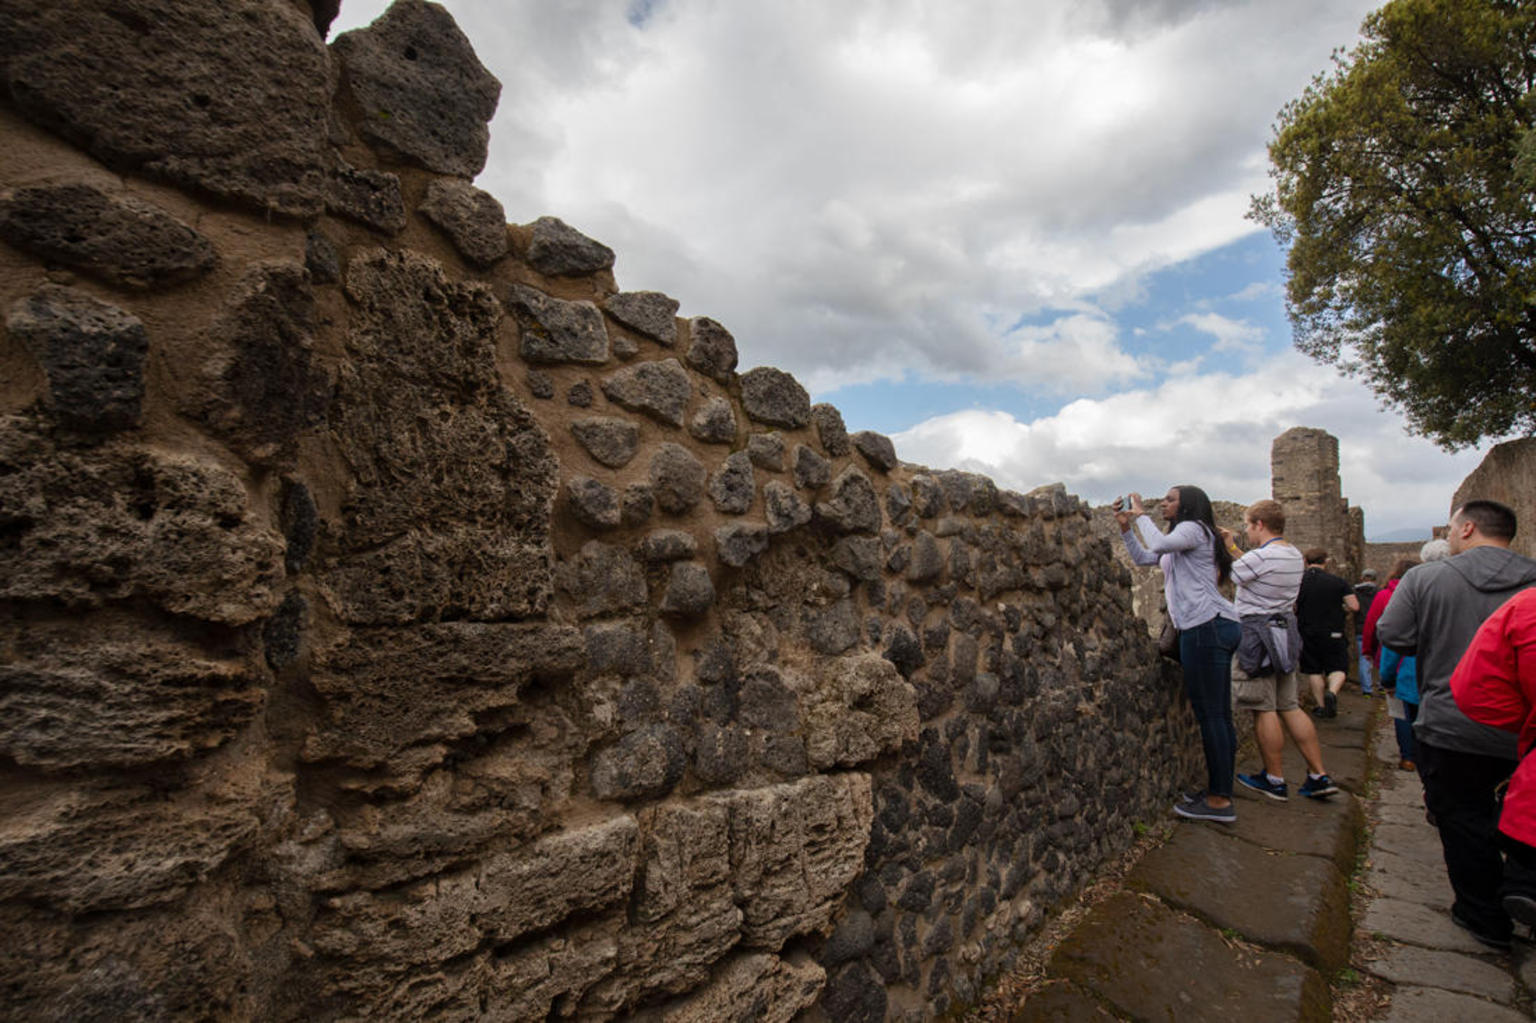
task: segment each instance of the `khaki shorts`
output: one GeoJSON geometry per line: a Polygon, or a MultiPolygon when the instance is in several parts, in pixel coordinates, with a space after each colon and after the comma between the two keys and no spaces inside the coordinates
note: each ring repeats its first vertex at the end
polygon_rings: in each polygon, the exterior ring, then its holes
{"type": "Polygon", "coordinates": [[[1296,672],[1250,678],[1234,666],[1232,678],[1233,706],[1236,710],[1251,711],[1286,711],[1298,709],[1298,676],[1296,672]]]}

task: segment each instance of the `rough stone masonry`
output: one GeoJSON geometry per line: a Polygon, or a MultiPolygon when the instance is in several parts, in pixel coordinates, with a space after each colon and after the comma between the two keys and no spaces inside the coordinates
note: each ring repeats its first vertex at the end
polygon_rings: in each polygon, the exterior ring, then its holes
{"type": "Polygon", "coordinates": [[[730,330],[663,294],[618,290],[612,251],[552,216],[509,227],[499,202],[475,186],[500,88],[441,6],[401,0],[371,27],[324,42],[336,5],[285,0],[4,0],[0,10],[0,793],[0,1015],[37,1020],[925,1019],[970,1002],[1058,901],[1078,888],[1191,771],[1194,743],[1177,691],[1129,608],[1128,578],[1079,501],[1057,488],[1010,494],[983,477],[903,465],[886,437],[854,432],[788,374],[766,366],[742,372],[730,330]]]}

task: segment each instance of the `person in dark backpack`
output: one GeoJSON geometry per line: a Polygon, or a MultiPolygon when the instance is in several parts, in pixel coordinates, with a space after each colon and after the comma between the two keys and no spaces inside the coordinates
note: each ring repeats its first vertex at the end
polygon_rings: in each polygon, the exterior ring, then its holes
{"type": "Polygon", "coordinates": [[[1303,552],[1306,566],[1296,604],[1296,612],[1302,640],[1301,671],[1307,678],[1315,705],[1313,713],[1319,717],[1331,718],[1337,715],[1337,696],[1347,676],[1349,655],[1345,632],[1345,611],[1358,612],[1358,603],[1349,582],[1323,569],[1328,559],[1327,552],[1320,548],[1311,548],[1303,552]]]}
{"type": "Polygon", "coordinates": [[[1374,692],[1373,677],[1373,660],[1365,653],[1363,639],[1365,617],[1369,611],[1379,590],[1377,583],[1377,574],[1375,570],[1367,568],[1362,573],[1361,580],[1354,585],[1353,589],[1357,601],[1358,609],[1354,615],[1354,624],[1360,688],[1363,695],[1370,695],[1374,692]]]}

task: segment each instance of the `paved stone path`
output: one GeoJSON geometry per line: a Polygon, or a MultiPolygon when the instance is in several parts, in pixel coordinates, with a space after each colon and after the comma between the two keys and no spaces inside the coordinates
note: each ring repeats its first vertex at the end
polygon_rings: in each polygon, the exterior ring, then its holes
{"type": "Polygon", "coordinates": [[[1238,787],[1236,825],[1179,822],[1168,841],[1151,852],[1128,874],[1125,890],[1099,903],[1057,947],[1047,969],[1048,981],[1012,1017],[1018,1021],[1144,1019],[1254,1023],[1331,1020],[1334,1014],[1332,982],[1349,977],[1347,970],[1363,968],[1390,983],[1390,1003],[1378,1018],[1395,1023],[1498,1023],[1530,1019],[1531,990],[1536,987],[1536,947],[1518,943],[1514,955],[1490,953],[1449,922],[1450,895],[1436,833],[1425,821],[1417,775],[1398,770],[1390,722],[1378,704],[1346,693],[1337,719],[1318,723],[1326,768],[1345,792],[1320,802],[1296,795],[1306,769],[1288,743],[1285,767],[1292,797],[1283,803],[1238,787]],[[1350,878],[1363,851],[1366,868],[1359,878],[1369,895],[1362,920],[1350,921],[1350,878]],[[1380,794],[1370,807],[1354,796],[1363,791],[1373,760],[1380,794]],[[1375,827],[1369,848],[1361,849],[1367,814],[1375,827]]]}

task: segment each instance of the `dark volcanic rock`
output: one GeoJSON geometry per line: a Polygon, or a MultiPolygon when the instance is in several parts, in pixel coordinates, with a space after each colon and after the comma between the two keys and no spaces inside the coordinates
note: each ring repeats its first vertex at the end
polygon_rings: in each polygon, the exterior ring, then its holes
{"type": "Polygon", "coordinates": [[[678,301],[662,293],[651,291],[623,292],[612,296],[604,302],[603,309],[617,322],[661,344],[670,346],[675,344],[677,336],[676,316],[679,306],[678,301]]]}
{"type": "Polygon", "coordinates": [[[138,318],[73,288],[47,284],[12,306],[5,321],[8,332],[23,342],[44,370],[49,382],[48,406],[56,419],[69,429],[93,433],[130,429],[139,424],[144,387],[143,364],[148,348],[148,335],[138,318]]]}
{"type": "Polygon", "coordinates": [[[592,302],[559,300],[525,285],[513,284],[508,293],[508,304],[520,327],[520,353],[526,361],[538,363],[561,363],[602,364],[609,360],[609,340],[601,312],[592,302]]]}
{"type": "Polygon", "coordinates": [[[661,614],[689,618],[699,616],[707,612],[714,603],[716,594],[708,569],[700,563],[693,561],[679,561],[672,564],[666,589],[660,607],[661,614]]]}
{"type": "Polygon", "coordinates": [[[27,118],[71,140],[117,171],[142,175],[234,200],[249,208],[308,218],[322,212],[332,76],[325,47],[300,5],[252,0],[167,5],[156,0],[93,2],[9,4],[0,19],[4,38],[4,83],[16,108],[27,118]]]}
{"type": "Polygon", "coordinates": [[[886,435],[871,431],[859,431],[851,436],[853,445],[871,466],[884,472],[888,472],[899,464],[893,442],[886,435]]]}
{"type": "Polygon", "coordinates": [[[717,555],[724,564],[739,568],[769,547],[769,532],[766,525],[754,523],[732,523],[715,529],[717,555]]]}
{"type": "Polygon", "coordinates": [[[573,421],[570,427],[572,434],[593,459],[610,468],[619,468],[629,463],[638,452],[639,432],[637,426],[631,421],[616,417],[587,417],[573,421]]]}
{"type": "Polygon", "coordinates": [[[386,234],[396,234],[406,226],[406,210],[398,176],[388,172],[355,168],[341,161],[332,171],[327,180],[326,207],[329,212],[345,217],[386,234]]]}
{"type": "Polygon", "coordinates": [[[487,124],[495,111],[501,85],[480,63],[469,42],[444,7],[421,0],[397,0],[370,27],[341,34],[331,45],[362,112],[355,127],[369,142],[433,172],[471,179],[485,166],[489,135],[487,124]]]}
{"type": "Polygon", "coordinates": [[[818,502],[815,507],[816,515],[843,533],[877,533],[881,525],[881,510],[872,483],[859,469],[849,467],[832,482],[831,495],[827,501],[818,502]]]}
{"type": "Polygon", "coordinates": [[[754,420],[776,426],[794,429],[807,425],[810,420],[810,405],[808,393],[790,374],[771,367],[758,367],[741,376],[741,401],[745,413],[754,420]]]}
{"type": "Polygon", "coordinates": [[[614,264],[615,256],[612,249],[590,238],[554,217],[540,217],[533,225],[527,260],[534,269],[547,276],[570,276],[590,274],[611,269],[614,264]]]}
{"type": "Polygon", "coordinates": [[[185,409],[228,445],[255,464],[281,467],[293,465],[300,433],[320,423],[330,400],[331,380],[312,357],[317,318],[314,298],[305,269],[296,263],[275,262],[254,265],[239,282],[232,302],[207,331],[208,353],[199,373],[201,392],[187,401],[185,409]]]}
{"type": "Polygon", "coordinates": [[[751,462],[745,452],[736,452],[729,456],[708,480],[708,492],[717,509],[728,514],[742,514],[749,510],[755,497],[755,479],[751,462]]]}
{"type": "Polygon", "coordinates": [[[831,404],[821,403],[812,407],[811,416],[824,452],[829,456],[834,458],[849,454],[850,444],[844,421],[839,410],[831,404]]]}
{"type": "Polygon", "coordinates": [[[508,231],[503,207],[491,194],[475,187],[466,181],[449,178],[439,178],[431,182],[419,210],[428,219],[442,229],[465,259],[479,267],[491,266],[509,252],[508,231]]]}
{"type": "Polygon", "coordinates": [[[46,261],[61,264],[110,283],[131,288],[156,288],[200,277],[214,266],[217,254],[208,239],[155,205],[129,195],[111,196],[87,184],[23,187],[0,196],[0,238],[46,261]]]}
{"type": "Polygon", "coordinates": [[[649,477],[657,503],[663,512],[676,515],[684,514],[691,510],[705,494],[706,470],[702,462],[687,448],[669,442],[660,445],[650,462],[649,477]]]}
{"type": "Polygon", "coordinates": [[[685,356],[688,365],[721,383],[728,383],[737,363],[738,358],[736,344],[732,335],[718,322],[707,317],[696,317],[690,320],[690,343],[685,356]]]}
{"type": "Polygon", "coordinates": [[[736,438],[737,426],[733,409],[729,401],[718,396],[709,399],[700,409],[689,424],[689,434],[704,443],[727,444],[733,443],[736,438]]]}
{"type": "Polygon", "coordinates": [[[620,369],[602,381],[601,388],[608,398],[626,409],[642,412],[665,424],[680,427],[683,423],[691,388],[687,371],[674,358],[653,362],[643,362],[620,369]]]}

